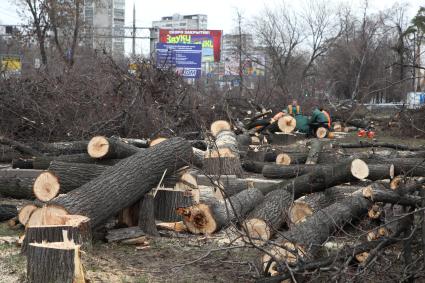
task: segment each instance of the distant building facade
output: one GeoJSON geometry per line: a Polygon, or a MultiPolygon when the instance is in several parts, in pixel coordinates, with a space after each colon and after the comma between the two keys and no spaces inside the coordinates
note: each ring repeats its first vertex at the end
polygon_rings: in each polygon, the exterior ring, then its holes
{"type": "Polygon", "coordinates": [[[86,28],[84,43],[88,46],[97,50],[103,50],[116,56],[123,56],[125,51],[124,42],[125,28],[124,30],[125,20],[125,0],[85,0],[83,13],[84,17],[84,21],[86,28]]]}
{"type": "Polygon", "coordinates": [[[202,30],[207,29],[208,23],[208,16],[203,14],[185,15],[175,14],[171,16],[162,17],[161,20],[152,22],[152,27],[160,29],[184,29],[188,30],[193,29],[200,29],[202,30]]]}

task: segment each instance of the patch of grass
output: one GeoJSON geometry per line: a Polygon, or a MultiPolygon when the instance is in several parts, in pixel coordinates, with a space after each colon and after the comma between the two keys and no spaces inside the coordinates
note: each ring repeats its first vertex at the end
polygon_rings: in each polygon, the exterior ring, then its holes
{"type": "Polygon", "coordinates": [[[17,236],[19,235],[21,231],[20,230],[16,230],[10,229],[10,228],[6,222],[2,222],[1,224],[0,222],[0,236],[17,236]]]}

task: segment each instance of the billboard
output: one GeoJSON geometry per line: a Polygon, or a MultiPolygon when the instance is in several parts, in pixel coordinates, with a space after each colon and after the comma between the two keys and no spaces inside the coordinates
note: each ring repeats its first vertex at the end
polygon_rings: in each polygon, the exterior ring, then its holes
{"type": "MultiPolygon", "coordinates": [[[[265,76],[265,56],[260,54],[255,55],[251,58],[246,58],[242,59],[242,74],[245,76],[256,77],[265,76]]],[[[239,58],[236,58],[236,56],[227,57],[224,61],[225,69],[225,76],[240,76],[239,71],[240,73],[239,66],[239,58]]]]}
{"type": "Polygon", "coordinates": [[[1,55],[0,68],[2,72],[5,72],[11,74],[18,74],[20,73],[22,68],[21,57],[17,55],[3,55],[2,57],[1,55]]]}
{"type": "Polygon", "coordinates": [[[178,44],[198,44],[202,45],[202,62],[220,62],[221,43],[222,31],[218,30],[178,30],[160,29],[159,40],[161,43],[178,44]]]}
{"type": "Polygon", "coordinates": [[[201,75],[202,46],[198,44],[177,44],[157,43],[156,47],[156,51],[157,67],[163,69],[175,68],[176,72],[180,75],[186,78],[199,78],[201,75]]]}

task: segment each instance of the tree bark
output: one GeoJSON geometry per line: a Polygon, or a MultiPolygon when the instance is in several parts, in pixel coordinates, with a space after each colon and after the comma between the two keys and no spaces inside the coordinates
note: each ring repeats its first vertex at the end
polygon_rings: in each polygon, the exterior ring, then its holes
{"type": "Polygon", "coordinates": [[[101,136],[97,136],[92,138],[88,144],[87,149],[88,154],[93,158],[100,159],[120,159],[128,157],[142,150],[134,146],[125,143],[115,138],[108,138],[101,136]]]}
{"type": "Polygon", "coordinates": [[[125,159],[114,166],[110,167],[99,176],[77,189],[70,192],[64,196],[60,196],[52,200],[51,203],[62,207],[72,214],[77,214],[86,216],[91,219],[90,223],[92,227],[97,227],[109,218],[116,214],[122,209],[131,205],[135,200],[140,199],[148,192],[157,185],[166,170],[166,175],[171,175],[175,170],[184,166],[187,160],[190,160],[192,153],[192,148],[188,142],[180,138],[174,138],[163,142],[155,146],[137,153],[125,159]]]}
{"type": "Polygon", "coordinates": [[[79,154],[88,152],[87,151],[88,141],[71,141],[69,142],[65,142],[43,143],[35,143],[34,148],[39,151],[46,154],[55,156],[62,155],[79,154]]]}
{"type": "Polygon", "coordinates": [[[264,166],[269,164],[271,163],[263,162],[259,162],[248,160],[244,160],[242,163],[242,167],[245,171],[255,173],[261,173],[263,169],[264,166]]]}
{"type": "Polygon", "coordinates": [[[0,137],[0,144],[10,145],[11,146],[21,153],[36,157],[37,156],[42,156],[43,154],[41,152],[37,151],[26,145],[8,138],[1,136],[0,137]]]}
{"type": "Polygon", "coordinates": [[[58,177],[58,181],[60,185],[60,193],[67,193],[77,188],[78,188],[101,175],[105,171],[111,166],[91,164],[85,163],[69,163],[57,161],[52,161],[47,171],[51,172],[58,177]]]}
{"type": "Polygon", "coordinates": [[[155,236],[159,236],[155,223],[155,215],[154,200],[153,196],[149,193],[144,195],[144,196],[140,201],[139,224],[139,226],[143,232],[144,232],[148,235],[155,236]]]}
{"type": "Polygon", "coordinates": [[[419,176],[417,177],[425,176],[425,158],[393,158],[387,159],[389,158],[378,158],[374,159],[368,160],[368,163],[373,164],[394,164],[394,172],[395,176],[399,175],[414,176],[419,176]]]}
{"type": "Polygon", "coordinates": [[[398,193],[385,187],[383,184],[375,182],[369,186],[363,189],[363,196],[375,202],[379,202],[395,204],[405,206],[420,207],[422,200],[420,197],[409,195],[401,195],[398,193]]]}
{"type": "Polygon", "coordinates": [[[0,170],[0,195],[5,197],[9,197],[19,199],[34,199],[35,196],[33,192],[33,185],[37,176],[42,172],[39,170],[12,169],[11,169],[6,170],[0,170]]]}
{"type": "Polygon", "coordinates": [[[13,160],[18,159],[20,155],[20,153],[15,150],[11,147],[10,146],[0,145],[0,162],[9,162],[13,160]]]}
{"type": "Polygon", "coordinates": [[[19,214],[15,205],[5,204],[0,204],[0,222],[5,221],[6,221],[15,217],[19,214]]]}
{"type": "Polygon", "coordinates": [[[425,146],[413,147],[402,144],[391,143],[381,142],[360,141],[358,141],[360,142],[348,143],[334,143],[335,146],[343,148],[354,148],[375,147],[381,147],[392,148],[398,150],[418,151],[422,151],[425,150],[425,146]]]}
{"type": "Polygon", "coordinates": [[[235,220],[240,220],[252,209],[264,199],[263,195],[259,190],[252,188],[243,191],[225,200],[224,202],[220,201],[213,197],[209,196],[201,196],[200,203],[185,209],[183,215],[183,221],[190,232],[196,234],[211,234],[230,224],[231,221],[235,220]]]}
{"type": "Polygon", "coordinates": [[[308,174],[297,177],[293,179],[269,186],[261,189],[261,192],[266,195],[264,201],[259,205],[249,214],[248,219],[245,223],[246,228],[251,237],[269,240],[274,231],[280,228],[284,223],[288,221],[288,217],[287,213],[292,202],[302,196],[310,193],[322,191],[330,187],[355,180],[366,178],[368,173],[367,164],[361,160],[356,159],[337,164],[327,169],[321,168],[320,167],[308,174]]]}
{"type": "Polygon", "coordinates": [[[312,141],[310,145],[310,150],[307,157],[305,164],[317,164],[317,163],[319,159],[319,155],[322,150],[323,146],[323,144],[320,140],[316,139],[312,141]]]}
{"type": "Polygon", "coordinates": [[[55,243],[33,243],[28,246],[27,265],[27,277],[29,283],[38,283],[42,282],[57,283],[85,283],[84,273],[80,257],[80,246],[70,242],[57,242],[55,243]]]}
{"type": "Polygon", "coordinates": [[[87,163],[92,164],[107,165],[112,166],[122,160],[120,159],[95,159],[91,157],[86,153],[82,154],[64,155],[55,157],[45,156],[41,157],[37,157],[33,159],[33,169],[40,169],[44,170],[48,169],[52,161],[56,161],[72,163],[87,163]]]}
{"type": "Polygon", "coordinates": [[[91,242],[91,231],[89,225],[89,220],[87,217],[66,215],[69,222],[64,221],[65,225],[47,225],[27,227],[25,231],[25,237],[21,249],[22,253],[26,253],[30,244],[34,243],[38,243],[47,242],[45,243],[62,242],[66,240],[63,237],[63,231],[67,231],[67,236],[69,240],[73,240],[75,244],[81,245],[85,247],[89,246],[91,242]]]}
{"type": "Polygon", "coordinates": [[[186,187],[180,183],[175,187],[176,191],[170,190],[159,190],[156,194],[154,202],[155,206],[155,219],[160,220],[166,222],[175,222],[183,220],[181,216],[177,214],[177,208],[188,207],[194,204],[194,197],[191,190],[188,188],[184,191],[178,188],[184,189],[186,187]]]}

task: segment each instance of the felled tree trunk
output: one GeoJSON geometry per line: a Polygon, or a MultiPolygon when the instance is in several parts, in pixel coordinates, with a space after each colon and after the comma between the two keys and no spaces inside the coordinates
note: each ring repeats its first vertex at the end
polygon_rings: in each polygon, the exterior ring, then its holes
{"type": "Polygon", "coordinates": [[[17,158],[12,160],[12,168],[15,169],[33,169],[33,160],[31,159],[27,159],[17,158]]]}
{"type": "Polygon", "coordinates": [[[322,150],[323,146],[323,143],[320,141],[316,139],[312,141],[310,145],[310,150],[307,157],[305,164],[315,164],[317,163],[319,159],[319,155],[322,150]]]}
{"type": "Polygon", "coordinates": [[[335,186],[324,191],[315,193],[309,194],[301,198],[296,200],[291,206],[289,213],[289,219],[290,223],[295,224],[300,223],[304,221],[309,217],[318,211],[334,203],[342,200],[346,198],[346,197],[350,197],[353,193],[362,189],[362,186],[354,186],[342,185],[340,186],[335,186]]]}
{"type": "Polygon", "coordinates": [[[167,176],[172,174],[175,170],[184,166],[186,161],[191,159],[192,152],[192,148],[188,142],[180,138],[174,138],[163,142],[155,146],[137,153],[125,159],[116,165],[109,168],[98,177],[94,179],[77,189],[72,191],[65,195],[55,198],[51,203],[63,208],[71,214],[84,215],[91,219],[90,223],[92,227],[98,226],[124,208],[130,206],[135,200],[140,199],[149,191],[156,186],[165,172],[167,176]]]}
{"type": "Polygon", "coordinates": [[[36,170],[7,169],[9,170],[0,170],[0,194],[5,197],[9,197],[19,199],[33,199],[35,196],[33,192],[33,185],[37,176],[42,172],[38,170],[36,170]]]}
{"type": "Polygon", "coordinates": [[[271,163],[264,162],[260,162],[248,160],[244,160],[242,163],[242,167],[245,171],[255,173],[261,173],[263,169],[264,166],[269,164],[271,163]]]}
{"type": "Polygon", "coordinates": [[[164,190],[159,190],[156,194],[154,203],[155,205],[155,219],[167,222],[176,222],[182,220],[181,216],[177,214],[177,208],[188,207],[194,204],[194,196],[191,189],[181,183],[177,183],[175,187],[170,189],[164,190]]]}
{"type": "Polygon", "coordinates": [[[123,142],[118,139],[112,138],[108,138],[101,136],[97,136],[92,138],[88,144],[87,149],[88,154],[93,158],[100,159],[120,159],[128,157],[140,151],[141,149],[123,142]]]}
{"type": "Polygon", "coordinates": [[[49,166],[48,171],[52,173],[58,177],[58,183],[60,186],[60,193],[67,193],[75,189],[80,187],[95,178],[102,174],[106,170],[111,167],[109,166],[102,165],[83,163],[69,163],[57,161],[52,161],[49,166]]]}
{"type": "Polygon", "coordinates": [[[5,204],[0,204],[0,222],[5,221],[6,221],[15,217],[19,214],[15,205],[5,204]]]}
{"type": "Polygon", "coordinates": [[[204,151],[193,147],[193,155],[192,162],[196,167],[201,168],[203,167],[204,160],[206,155],[206,152],[204,151]]]}
{"type": "Polygon", "coordinates": [[[420,207],[422,200],[420,197],[409,195],[401,195],[395,191],[392,190],[384,186],[383,184],[375,182],[362,190],[363,196],[375,202],[379,202],[395,204],[405,206],[420,207]]]}
{"type": "Polygon", "coordinates": [[[0,136],[0,144],[8,145],[12,147],[18,151],[24,154],[31,156],[41,156],[44,155],[40,152],[26,145],[11,139],[7,138],[3,136],[0,136]]]}
{"type": "Polygon", "coordinates": [[[422,151],[425,150],[425,146],[413,147],[402,144],[391,143],[381,142],[360,141],[358,141],[360,142],[348,143],[334,143],[335,146],[343,148],[353,148],[374,147],[381,147],[392,148],[398,150],[422,151]]]}
{"type": "Polygon", "coordinates": [[[30,244],[34,243],[38,243],[47,242],[45,243],[61,242],[65,241],[63,231],[67,231],[67,237],[71,240],[76,244],[84,246],[84,247],[90,245],[91,239],[91,231],[89,225],[89,220],[87,217],[72,215],[67,215],[62,217],[63,222],[57,225],[48,225],[32,226],[26,227],[24,242],[23,240],[21,251],[24,253],[26,253],[30,244]]]}
{"type": "Polygon", "coordinates": [[[420,177],[421,176],[425,176],[425,158],[378,158],[374,159],[368,160],[368,163],[373,164],[394,164],[394,174],[397,175],[416,176],[420,177]]]}
{"type": "MultiPolygon", "coordinates": [[[[296,263],[299,258],[307,259],[315,255],[320,247],[334,232],[352,221],[358,219],[368,212],[368,208],[372,203],[361,196],[354,196],[333,204],[317,212],[303,222],[296,225],[291,229],[283,234],[280,241],[280,246],[273,247],[269,252],[279,261],[286,261],[289,263],[296,263]],[[280,247],[285,247],[285,249],[280,247]]],[[[264,264],[271,259],[269,255],[264,255],[263,260],[264,264]]]]}
{"type": "Polygon", "coordinates": [[[50,155],[61,155],[78,154],[87,152],[87,149],[88,141],[71,141],[69,142],[65,142],[43,143],[36,143],[34,147],[34,148],[43,153],[50,155]]]}
{"type": "Polygon", "coordinates": [[[38,283],[42,282],[57,283],[82,283],[86,282],[80,256],[80,246],[72,242],[57,242],[53,243],[33,243],[29,245],[27,259],[27,277],[29,283],[38,283]]]}
{"type": "Polygon", "coordinates": [[[64,162],[71,163],[84,163],[104,165],[108,165],[112,166],[122,160],[120,159],[95,159],[91,157],[86,153],[83,154],[65,155],[54,157],[45,156],[41,157],[37,157],[33,159],[33,169],[42,169],[44,170],[49,168],[51,162],[54,161],[64,162]]]}
{"type": "Polygon", "coordinates": [[[244,224],[249,235],[254,238],[269,239],[275,230],[280,228],[284,223],[288,221],[288,217],[287,213],[292,202],[302,196],[310,193],[322,191],[330,187],[351,181],[366,178],[368,174],[368,168],[366,163],[358,159],[346,162],[337,164],[328,169],[319,168],[308,174],[261,189],[262,193],[266,195],[264,201],[259,205],[249,214],[248,219],[244,224]]]}
{"type": "Polygon", "coordinates": [[[183,220],[187,228],[191,233],[198,234],[211,234],[230,224],[230,222],[236,219],[242,220],[243,217],[252,209],[263,200],[263,195],[259,190],[252,188],[243,191],[229,198],[222,202],[211,196],[205,196],[201,197],[200,203],[182,210],[183,220]]]}

